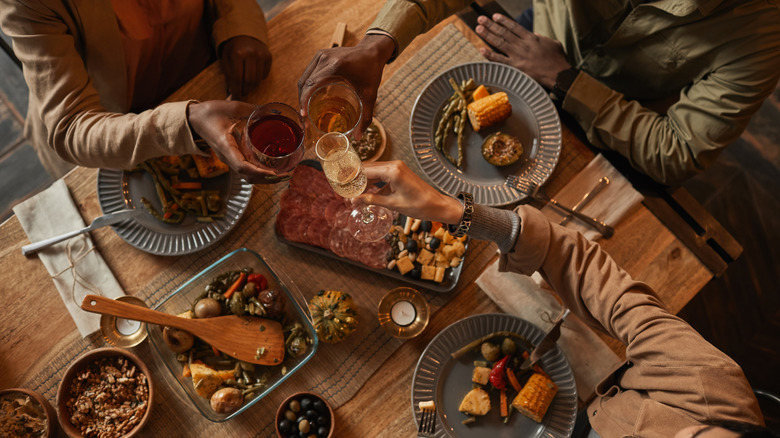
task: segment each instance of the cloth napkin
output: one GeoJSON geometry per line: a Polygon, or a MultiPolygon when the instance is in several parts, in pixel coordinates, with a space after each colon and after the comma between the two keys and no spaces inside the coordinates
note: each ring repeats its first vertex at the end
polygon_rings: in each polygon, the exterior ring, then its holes
{"type": "MultiPolygon", "coordinates": [[[[606,158],[599,154],[553,197],[561,204],[570,208],[574,206],[595,186],[602,177],[607,177],[610,181],[608,185],[585,205],[577,210],[582,213],[595,218],[613,227],[643,201],[643,197],[619,171],[613,167],[606,158]]],[[[566,224],[567,228],[575,229],[591,240],[595,240],[601,237],[600,233],[573,216],[566,224]]],[[[541,210],[552,223],[559,223],[568,214],[549,203],[541,210]]]]}
{"type": "MultiPolygon", "coordinates": [[[[553,292],[548,289],[540,274],[536,273],[530,276],[509,272],[498,272],[498,263],[495,262],[488,266],[476,281],[477,285],[506,313],[519,317],[535,325],[547,333],[552,327],[554,322],[562,312],[562,305],[555,296],[553,292]]],[[[589,401],[594,395],[596,385],[609,375],[622,360],[600,339],[597,334],[574,314],[569,314],[561,326],[561,334],[557,344],[566,357],[573,371],[578,397],[584,401],[589,401]]]]}
{"type": "MultiPolygon", "coordinates": [[[[62,299],[82,336],[86,337],[100,328],[100,315],[81,310],[80,305],[85,295],[94,294],[114,299],[125,294],[115,277],[93,245],[92,241],[85,233],[41,250],[37,254],[51,276],[62,299]]],[[[64,181],[60,178],[49,188],[35,196],[15,206],[13,210],[27,236],[34,242],[85,227],[86,226],[76,206],[64,181]]]]}

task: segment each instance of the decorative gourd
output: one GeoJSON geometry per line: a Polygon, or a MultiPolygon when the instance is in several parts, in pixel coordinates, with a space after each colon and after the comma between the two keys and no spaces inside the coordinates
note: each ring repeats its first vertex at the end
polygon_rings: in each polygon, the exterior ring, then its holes
{"type": "Polygon", "coordinates": [[[311,300],[308,305],[313,321],[313,325],[320,340],[327,343],[335,343],[340,341],[353,332],[354,332],[357,326],[357,313],[353,308],[354,304],[351,295],[337,291],[327,291],[321,290],[311,300]]]}

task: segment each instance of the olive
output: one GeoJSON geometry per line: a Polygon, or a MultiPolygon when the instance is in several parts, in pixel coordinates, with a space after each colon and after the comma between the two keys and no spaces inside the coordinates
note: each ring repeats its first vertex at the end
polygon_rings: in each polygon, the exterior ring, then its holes
{"type": "Polygon", "coordinates": [[[432,222],[430,221],[422,221],[420,225],[420,226],[419,230],[422,231],[426,232],[430,232],[432,228],[432,222]]]}
{"type": "Polygon", "coordinates": [[[418,246],[417,241],[413,240],[410,239],[406,244],[406,248],[409,252],[410,253],[417,253],[418,251],[418,246]]]}
{"type": "Polygon", "coordinates": [[[288,433],[291,429],[291,425],[292,425],[290,421],[286,419],[284,419],[280,421],[278,426],[280,431],[284,433],[288,433]]]}
{"type": "Polygon", "coordinates": [[[329,428],[328,428],[324,426],[320,426],[317,432],[320,437],[327,437],[327,436],[329,432],[329,428]]]}
{"type": "Polygon", "coordinates": [[[310,424],[308,420],[304,419],[298,423],[298,428],[301,433],[304,434],[308,433],[310,429],[310,424]]]}
{"type": "Polygon", "coordinates": [[[291,410],[287,410],[285,413],[285,418],[291,421],[292,422],[296,422],[297,418],[296,414],[292,411],[291,410]]]}
{"type": "Polygon", "coordinates": [[[417,268],[413,269],[410,272],[411,277],[415,279],[420,279],[421,277],[421,269],[417,268]]]}
{"type": "Polygon", "coordinates": [[[182,353],[189,350],[194,345],[194,336],[188,332],[175,328],[167,326],[163,328],[163,339],[166,345],[175,353],[182,353]]]}
{"type": "Polygon", "coordinates": [[[252,297],[255,295],[256,291],[256,286],[254,282],[247,282],[242,291],[245,297],[252,297]]]}
{"type": "Polygon", "coordinates": [[[310,409],[306,411],[306,418],[311,421],[315,421],[316,420],[318,416],[317,412],[312,409],[310,409]]]}
{"type": "Polygon", "coordinates": [[[300,411],[301,410],[301,406],[299,401],[297,400],[292,400],[289,404],[289,409],[296,413],[300,411]]]}
{"type": "Polygon", "coordinates": [[[242,393],[238,388],[226,387],[215,392],[210,399],[210,404],[213,410],[218,413],[224,414],[233,412],[239,408],[244,402],[244,397],[242,393]]]}
{"type": "Polygon", "coordinates": [[[280,319],[284,314],[285,301],[282,293],[273,289],[266,289],[259,292],[256,299],[261,303],[265,311],[265,317],[272,319],[280,319]]]}
{"type": "Polygon", "coordinates": [[[327,406],[325,404],[322,400],[317,400],[313,402],[313,408],[318,412],[322,414],[327,414],[328,412],[327,406]]]}
{"type": "Polygon", "coordinates": [[[441,244],[441,240],[435,237],[432,237],[429,243],[430,247],[434,250],[438,249],[441,244]]]}
{"type": "Polygon", "coordinates": [[[312,400],[309,398],[302,398],[300,404],[301,404],[301,408],[305,410],[309,410],[312,406],[312,400]]]}
{"type": "Polygon", "coordinates": [[[327,415],[322,415],[317,418],[317,424],[321,425],[322,426],[327,426],[329,423],[329,419],[327,415]]]}
{"type": "Polygon", "coordinates": [[[203,298],[197,301],[195,306],[194,311],[196,318],[209,318],[219,316],[222,312],[222,308],[219,302],[212,298],[203,298]]]}

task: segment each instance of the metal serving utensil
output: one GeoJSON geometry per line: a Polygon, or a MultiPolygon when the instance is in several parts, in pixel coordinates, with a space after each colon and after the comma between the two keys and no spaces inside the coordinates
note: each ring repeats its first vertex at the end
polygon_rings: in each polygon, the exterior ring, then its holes
{"type": "Polygon", "coordinates": [[[505,184],[529,196],[542,201],[551,203],[558,208],[576,217],[600,232],[604,238],[610,238],[614,233],[614,228],[594,218],[590,217],[572,209],[562,205],[556,200],[551,198],[545,193],[540,188],[536,183],[522,179],[514,175],[510,175],[505,182],[505,184]]]}
{"type": "Polygon", "coordinates": [[[38,242],[23,246],[22,251],[23,255],[29,255],[62,241],[89,231],[126,220],[137,216],[143,212],[139,209],[128,209],[104,215],[94,219],[90,225],[84,228],[46,239],[38,242]]]}

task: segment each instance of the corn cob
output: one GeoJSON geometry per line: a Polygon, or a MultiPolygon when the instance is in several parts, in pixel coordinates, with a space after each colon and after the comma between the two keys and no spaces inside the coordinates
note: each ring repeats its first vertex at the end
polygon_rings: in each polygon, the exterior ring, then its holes
{"type": "Polygon", "coordinates": [[[481,99],[476,100],[468,105],[468,116],[474,131],[479,132],[480,129],[491,125],[508,118],[511,113],[511,105],[505,92],[499,92],[487,96],[481,99]]]}
{"type": "Polygon", "coordinates": [[[558,390],[557,385],[548,377],[534,372],[525,385],[512,402],[512,406],[523,414],[537,422],[541,422],[545,414],[558,390]]]}

